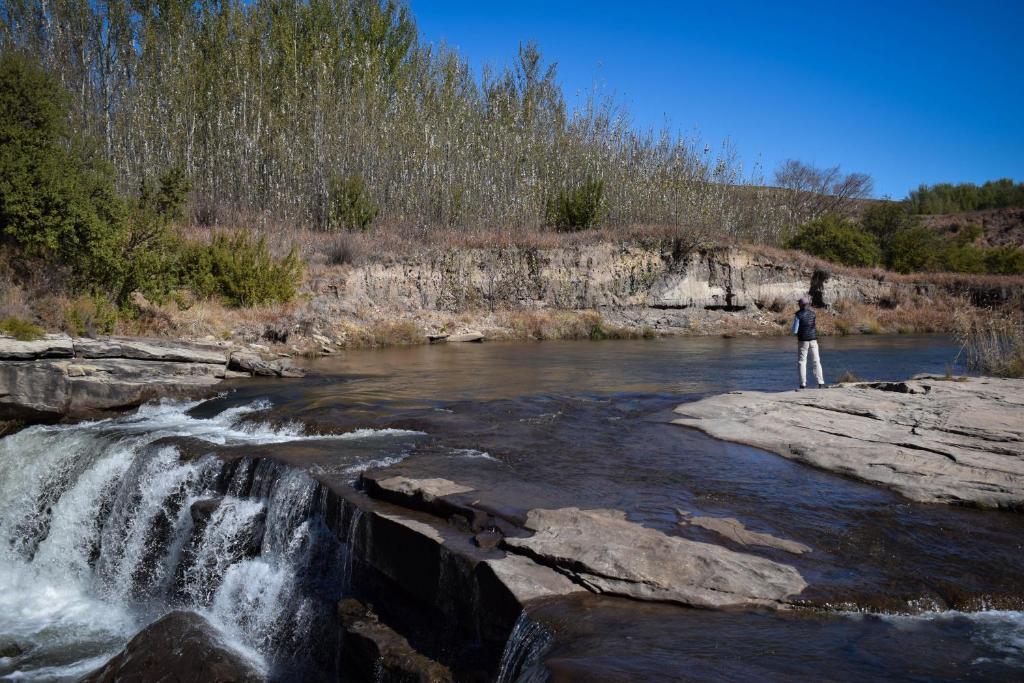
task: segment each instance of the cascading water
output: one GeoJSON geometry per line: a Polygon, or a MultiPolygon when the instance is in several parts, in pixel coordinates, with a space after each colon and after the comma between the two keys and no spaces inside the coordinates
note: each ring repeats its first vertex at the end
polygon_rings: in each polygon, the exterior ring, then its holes
{"type": "Polygon", "coordinates": [[[226,446],[333,438],[375,438],[373,430],[337,436],[305,436],[297,425],[275,426],[241,419],[270,406],[262,402],[228,409],[209,419],[192,419],[186,412],[196,404],[168,403],[144,406],[136,414],[117,419],[67,426],[36,426],[0,440],[0,639],[22,644],[27,651],[14,662],[0,659],[0,679],[15,674],[18,679],[71,680],[101,665],[137,631],[172,608],[198,610],[225,634],[227,641],[273,677],[291,677],[309,669],[325,675],[336,669],[337,635],[331,615],[346,578],[337,571],[346,549],[325,524],[326,498],[322,487],[304,473],[265,459],[225,461],[212,455],[189,460],[163,438],[179,435],[226,446]]]}
{"type": "Polygon", "coordinates": [[[545,627],[529,618],[525,610],[518,617],[508,638],[500,662],[497,679],[497,683],[532,683],[547,680],[548,676],[543,667],[537,666],[545,652],[551,646],[552,636],[545,627]]]}

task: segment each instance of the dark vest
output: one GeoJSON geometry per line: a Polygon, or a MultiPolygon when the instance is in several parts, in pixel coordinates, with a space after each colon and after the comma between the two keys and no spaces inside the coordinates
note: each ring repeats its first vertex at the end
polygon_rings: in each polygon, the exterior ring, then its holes
{"type": "Polygon", "coordinates": [[[802,342],[807,341],[812,341],[817,339],[816,330],[816,316],[813,310],[808,307],[800,310],[796,315],[799,321],[798,336],[798,340],[802,342]]]}

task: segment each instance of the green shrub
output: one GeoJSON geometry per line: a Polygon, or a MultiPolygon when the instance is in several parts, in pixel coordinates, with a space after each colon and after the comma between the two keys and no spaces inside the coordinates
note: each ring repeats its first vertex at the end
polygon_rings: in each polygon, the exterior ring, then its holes
{"type": "Polygon", "coordinates": [[[889,265],[888,255],[891,249],[891,241],[895,234],[904,229],[916,227],[918,223],[918,219],[910,214],[906,204],[894,202],[882,202],[873,205],[866,209],[861,219],[861,227],[866,231],[877,238],[882,253],[884,262],[889,265]]]}
{"type": "Polygon", "coordinates": [[[1006,247],[995,247],[983,250],[982,256],[985,263],[985,270],[990,273],[1011,275],[1012,274],[1024,274],[1024,250],[1016,247],[1004,246],[1006,247]]]}
{"type": "Polygon", "coordinates": [[[7,335],[21,341],[33,341],[41,338],[46,333],[42,328],[37,326],[26,320],[15,317],[8,317],[0,322],[0,333],[7,335]]]}
{"type": "Polygon", "coordinates": [[[282,260],[274,260],[263,237],[254,239],[244,232],[240,231],[233,234],[217,233],[209,245],[187,245],[182,255],[181,278],[196,294],[205,297],[222,297],[226,303],[237,306],[255,306],[288,301],[294,298],[303,273],[303,267],[294,249],[282,260]]]}
{"type": "Polygon", "coordinates": [[[72,279],[81,285],[104,288],[115,286],[124,258],[125,206],[114,190],[114,174],[87,141],[73,137],[67,127],[67,95],[58,82],[34,63],[16,53],[5,52],[0,59],[0,238],[30,254],[47,258],[70,267],[72,279]]]}
{"type": "Polygon", "coordinates": [[[603,188],[603,182],[588,175],[578,187],[560,190],[554,197],[548,199],[546,207],[546,223],[558,230],[569,232],[589,229],[598,225],[603,218],[606,210],[603,188]]]}
{"type": "Polygon", "coordinates": [[[879,263],[881,254],[877,238],[850,221],[833,214],[828,214],[816,220],[803,225],[787,242],[787,246],[835,262],[852,266],[873,266],[879,263]]]}
{"type": "Polygon", "coordinates": [[[913,227],[903,229],[894,234],[890,240],[887,258],[888,266],[893,270],[904,273],[926,271],[933,271],[942,269],[945,246],[942,236],[930,229],[922,227],[913,227]]]}
{"type": "Polygon", "coordinates": [[[328,228],[332,230],[346,229],[352,231],[366,231],[379,213],[379,207],[369,198],[363,177],[359,175],[345,176],[333,173],[329,182],[327,221],[328,228]]]}
{"type": "Polygon", "coordinates": [[[954,272],[969,273],[981,273],[988,272],[988,265],[986,261],[986,249],[969,244],[959,244],[952,240],[941,253],[941,264],[943,269],[954,272]]]}
{"type": "Polygon", "coordinates": [[[119,318],[118,308],[107,298],[100,296],[76,298],[65,310],[65,326],[68,332],[78,336],[108,335],[113,332],[119,318]]]}

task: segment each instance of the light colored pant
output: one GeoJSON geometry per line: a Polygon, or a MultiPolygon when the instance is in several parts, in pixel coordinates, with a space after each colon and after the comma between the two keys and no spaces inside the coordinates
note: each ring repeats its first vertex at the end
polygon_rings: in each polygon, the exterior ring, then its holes
{"type": "Polygon", "coordinates": [[[816,381],[818,385],[824,384],[823,371],[820,359],[817,341],[801,341],[799,345],[798,363],[800,384],[801,387],[806,386],[806,375],[808,351],[810,351],[811,358],[813,362],[813,370],[816,381]]]}

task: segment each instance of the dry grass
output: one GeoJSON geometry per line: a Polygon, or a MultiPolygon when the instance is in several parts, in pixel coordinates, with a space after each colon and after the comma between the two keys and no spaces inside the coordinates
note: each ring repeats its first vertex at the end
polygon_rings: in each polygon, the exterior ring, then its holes
{"type": "Polygon", "coordinates": [[[334,233],[279,223],[241,222],[213,227],[192,224],[179,227],[179,232],[187,239],[208,243],[214,233],[222,231],[249,230],[265,237],[272,253],[280,259],[294,246],[307,264],[337,264],[339,247],[353,257],[339,259],[343,262],[385,261],[390,259],[417,256],[427,249],[455,250],[460,249],[550,249],[603,244],[632,244],[650,247],[670,247],[681,251],[710,246],[708,231],[699,227],[659,224],[644,224],[621,227],[609,226],[578,232],[561,232],[541,227],[514,226],[462,227],[428,227],[409,223],[391,222],[379,225],[364,233],[334,233]]]}
{"type": "Polygon", "coordinates": [[[655,336],[654,331],[647,327],[636,328],[613,325],[604,320],[596,311],[513,310],[497,312],[496,321],[503,330],[499,333],[503,338],[520,340],[529,339],[541,340],[620,339],[651,337],[655,336]]]}
{"type": "Polygon", "coordinates": [[[1024,314],[1015,311],[1006,315],[1001,315],[991,312],[987,316],[969,315],[965,312],[957,317],[956,335],[962,346],[962,353],[969,368],[990,375],[1009,377],[1024,377],[1024,314]]]}
{"type": "Polygon", "coordinates": [[[846,300],[838,301],[832,309],[818,310],[818,329],[825,335],[869,334],[952,333],[956,326],[956,318],[959,312],[969,309],[967,302],[956,296],[938,293],[930,297],[915,295],[896,302],[894,306],[889,308],[846,300]]]}

